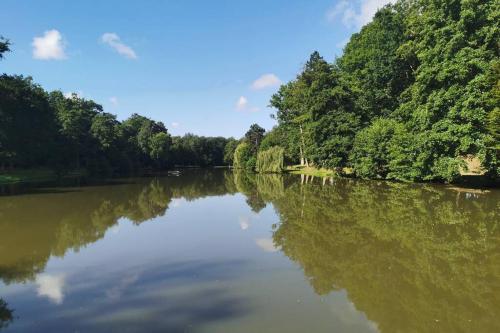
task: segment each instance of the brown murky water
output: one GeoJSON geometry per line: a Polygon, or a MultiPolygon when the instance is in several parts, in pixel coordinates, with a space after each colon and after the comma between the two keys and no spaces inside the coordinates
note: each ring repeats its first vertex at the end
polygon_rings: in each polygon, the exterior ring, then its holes
{"type": "Polygon", "coordinates": [[[186,171],[179,177],[132,179],[101,186],[34,189],[0,197],[0,330],[8,332],[426,332],[500,332],[500,190],[466,190],[444,186],[400,184],[341,179],[302,179],[298,176],[252,175],[214,169],[210,171],[186,171]]]}

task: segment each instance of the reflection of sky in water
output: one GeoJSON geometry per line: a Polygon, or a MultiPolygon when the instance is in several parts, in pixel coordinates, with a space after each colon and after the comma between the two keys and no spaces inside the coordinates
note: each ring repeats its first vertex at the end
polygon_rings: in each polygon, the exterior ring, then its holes
{"type": "Polygon", "coordinates": [[[273,240],[270,238],[260,238],[255,240],[257,246],[266,252],[275,252],[279,250],[279,248],[275,247],[273,240]]]}
{"type": "Polygon", "coordinates": [[[133,331],[146,329],[153,332],[157,326],[167,331],[198,331],[217,332],[224,328],[235,332],[244,327],[257,331],[268,331],[278,319],[288,332],[300,332],[311,325],[302,313],[304,326],[288,323],[288,313],[299,313],[310,307],[326,310],[308,285],[303,283],[303,275],[287,259],[268,255],[278,251],[269,235],[270,225],[278,219],[270,206],[256,214],[250,211],[241,195],[220,197],[210,197],[177,205],[163,216],[137,226],[125,219],[108,229],[104,238],[75,252],[69,251],[64,258],[54,257],[48,263],[44,273],[37,275],[34,285],[40,301],[34,302],[32,289],[26,286],[9,295],[10,302],[19,309],[20,319],[11,326],[11,331],[49,331],[55,327],[62,331],[75,329],[106,332],[126,327],[133,331]],[[272,316],[269,312],[270,306],[283,309],[272,316]],[[258,216],[260,223],[251,223],[258,216]],[[287,281],[286,287],[280,281],[287,281]],[[59,308],[50,308],[50,304],[59,308]]]}
{"type": "MultiPolygon", "coordinates": [[[[300,191],[287,212],[288,225],[283,225],[276,207],[270,204],[262,205],[258,196],[248,190],[247,196],[240,193],[184,199],[176,197],[168,202],[168,210],[146,218],[140,223],[129,217],[122,217],[108,225],[105,219],[93,219],[82,222],[81,234],[65,234],[69,229],[56,229],[53,233],[62,239],[85,236],[91,238],[94,225],[105,223],[104,233],[91,242],[85,242],[76,250],[69,250],[61,243],[54,242],[48,262],[30,279],[5,284],[0,282],[0,294],[16,312],[16,319],[6,332],[113,331],[185,332],[380,332],[384,326],[374,320],[387,317],[386,325],[394,319],[382,307],[370,308],[372,304],[394,305],[391,311],[407,301],[391,298],[398,292],[386,288],[372,296],[372,282],[383,286],[387,276],[412,291],[414,287],[411,280],[398,281],[397,271],[386,276],[388,270],[397,267],[396,257],[390,251],[394,237],[399,237],[392,230],[376,229],[385,239],[364,236],[365,229],[357,235],[344,218],[332,222],[341,211],[342,197],[337,198],[334,214],[307,219],[307,205],[302,205],[304,196],[300,191]],[[338,243],[328,241],[334,237],[338,243]]],[[[97,211],[104,217],[115,210],[122,216],[121,208],[106,204],[97,211]]],[[[152,197],[142,196],[138,210],[156,206],[152,197]]],[[[363,204],[357,221],[371,227],[363,204]]],[[[420,253],[404,252],[412,264],[420,253]]],[[[458,198],[454,194],[445,204],[456,205],[458,198]]],[[[81,216],[81,206],[74,205],[75,216],[81,216]]],[[[396,244],[394,253],[399,255],[401,248],[396,244]]],[[[403,260],[404,273],[409,268],[403,260]]],[[[369,195],[361,198],[370,198],[374,193],[367,191],[369,195]]]]}

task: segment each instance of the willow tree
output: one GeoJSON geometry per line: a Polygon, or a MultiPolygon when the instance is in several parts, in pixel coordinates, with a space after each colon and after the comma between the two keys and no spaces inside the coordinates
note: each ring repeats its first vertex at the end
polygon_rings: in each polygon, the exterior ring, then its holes
{"type": "Polygon", "coordinates": [[[283,172],[284,168],[284,148],[276,146],[263,151],[259,151],[257,155],[256,171],[260,173],[279,173],[283,172]]]}

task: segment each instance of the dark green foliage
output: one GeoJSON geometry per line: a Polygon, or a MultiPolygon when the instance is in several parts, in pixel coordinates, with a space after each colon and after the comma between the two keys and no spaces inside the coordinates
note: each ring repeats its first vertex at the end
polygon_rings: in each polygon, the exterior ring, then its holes
{"type": "MultiPolygon", "coordinates": [[[[302,161],[311,162],[319,166],[338,167],[346,164],[349,151],[360,119],[354,112],[354,106],[352,96],[348,87],[340,75],[338,69],[326,62],[318,53],[314,52],[306,64],[302,73],[293,81],[281,87],[278,93],[271,98],[271,105],[277,109],[276,117],[280,126],[286,128],[291,140],[286,146],[294,146],[302,161]]],[[[298,155],[293,152],[289,155],[298,155]]]]}
{"type": "Polygon", "coordinates": [[[396,121],[388,119],[377,119],[368,127],[357,133],[351,155],[351,159],[353,162],[353,166],[357,175],[363,178],[386,178],[389,172],[389,165],[390,155],[393,149],[394,142],[393,138],[396,133],[404,132],[404,127],[396,121]]]}
{"type": "Polygon", "coordinates": [[[262,150],[258,152],[256,164],[256,171],[260,173],[279,173],[283,172],[284,168],[284,148],[277,146],[270,148],[266,150],[262,150]]]}
{"type": "Polygon", "coordinates": [[[223,159],[225,164],[229,165],[233,165],[234,155],[235,150],[238,145],[238,140],[237,140],[233,138],[229,138],[225,146],[224,151],[224,157],[223,159]]]}
{"type": "Polygon", "coordinates": [[[360,115],[364,124],[368,125],[374,117],[388,116],[397,108],[399,95],[414,81],[412,71],[417,65],[417,59],[412,53],[407,54],[399,47],[406,41],[404,20],[408,10],[401,4],[381,9],[375,16],[372,22],[364,27],[360,32],[353,35],[344,50],[344,54],[339,58],[338,63],[355,99],[356,113],[360,115]]]}
{"type": "Polygon", "coordinates": [[[476,156],[487,174],[494,177],[499,175],[499,90],[498,85],[499,71],[500,3],[496,1],[462,0],[401,0],[378,11],[372,22],[352,36],[341,57],[331,64],[322,59],[317,52],[313,53],[302,71],[296,79],[282,86],[269,103],[277,109],[278,131],[286,134],[280,145],[285,149],[285,156],[293,157],[292,163],[311,164],[332,168],[353,166],[357,175],[368,178],[386,178],[410,181],[453,181],[459,178],[465,156],[476,156]]]}
{"type": "Polygon", "coordinates": [[[236,169],[246,169],[251,171],[255,170],[256,162],[255,156],[252,151],[251,145],[245,141],[242,141],[236,148],[234,153],[233,166],[236,169]]]}
{"type": "Polygon", "coordinates": [[[0,37],[0,58],[1,60],[4,56],[4,52],[5,53],[10,51],[10,44],[9,40],[6,39],[1,36],[0,37]]]}
{"type": "Polygon", "coordinates": [[[257,124],[253,124],[247,132],[246,132],[245,136],[245,140],[247,141],[251,148],[252,153],[255,155],[257,152],[259,148],[261,142],[264,136],[265,130],[257,124]]]}
{"type": "Polygon", "coordinates": [[[191,134],[187,134],[182,137],[174,137],[172,144],[172,160],[174,165],[183,166],[199,166],[203,167],[214,166],[223,166],[225,163],[225,153],[229,140],[222,137],[204,137],[191,134]]]}
{"type": "Polygon", "coordinates": [[[56,131],[57,127],[53,112],[47,98],[46,92],[38,85],[34,84],[30,77],[16,76],[10,76],[3,74],[0,78],[0,168],[18,166],[41,165],[47,165],[50,161],[46,158],[55,147],[56,131]]]}
{"type": "MultiPolygon", "coordinates": [[[[108,176],[140,171],[144,169],[160,170],[172,166],[217,166],[225,164],[225,153],[232,157],[237,141],[219,137],[201,137],[188,134],[183,137],[171,138],[164,124],[140,115],[134,114],[124,121],[119,123],[115,115],[103,112],[102,106],[91,100],[82,98],[75,94],[69,97],[64,96],[60,91],[47,92],[32,81],[30,77],[4,75],[0,76],[0,169],[46,168],[60,175],[66,172],[76,170],[98,175],[108,176]]],[[[0,59],[9,49],[9,42],[0,37],[0,59]]],[[[261,139],[258,135],[264,130],[256,125],[252,127],[254,134],[250,136],[259,144],[261,139]]]]}

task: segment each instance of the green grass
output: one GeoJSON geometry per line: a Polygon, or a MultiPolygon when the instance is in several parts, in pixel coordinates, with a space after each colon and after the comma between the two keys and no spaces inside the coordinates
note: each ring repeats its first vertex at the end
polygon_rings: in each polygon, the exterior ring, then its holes
{"type": "Polygon", "coordinates": [[[0,171],[0,184],[6,184],[17,183],[30,182],[49,181],[57,179],[56,174],[52,170],[48,169],[24,169],[22,170],[0,171]]]}
{"type": "MultiPolygon", "coordinates": [[[[332,177],[339,176],[338,171],[322,168],[308,167],[297,165],[294,166],[289,166],[285,168],[286,171],[292,174],[301,174],[310,176],[321,177],[332,177]]],[[[344,175],[348,175],[352,174],[352,169],[348,168],[344,168],[343,173],[344,175]]]]}

